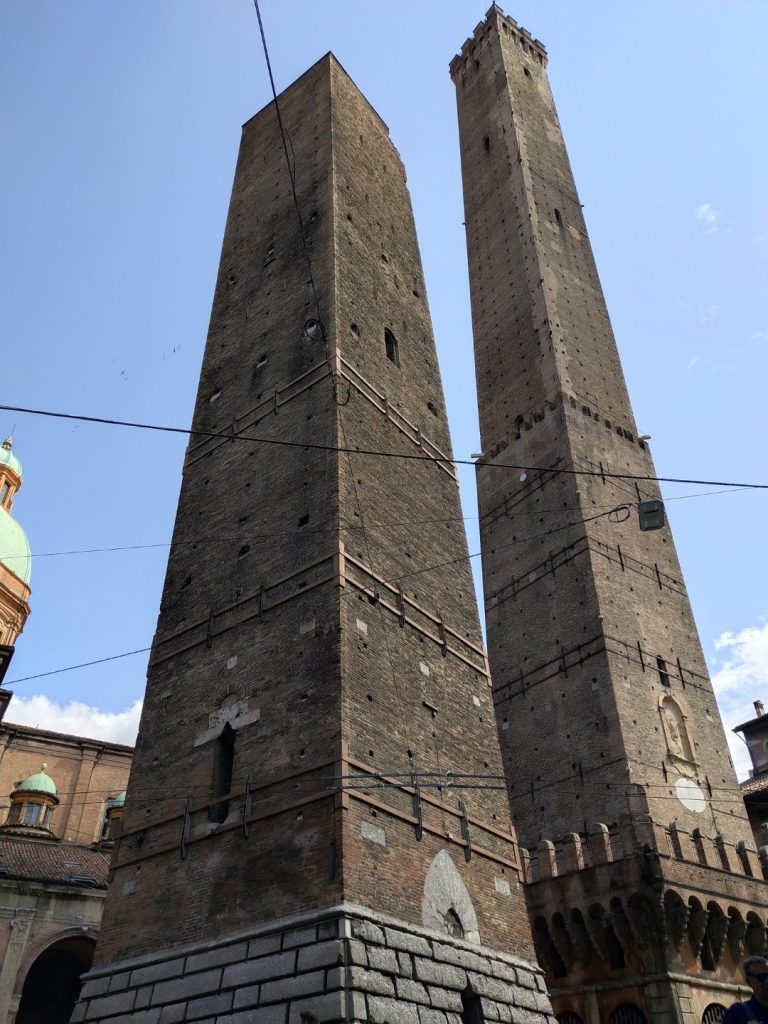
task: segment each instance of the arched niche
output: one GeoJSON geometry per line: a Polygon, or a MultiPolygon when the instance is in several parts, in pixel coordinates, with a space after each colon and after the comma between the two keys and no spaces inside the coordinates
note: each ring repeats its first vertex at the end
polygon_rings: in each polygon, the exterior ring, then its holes
{"type": "Polygon", "coordinates": [[[441,850],[432,861],[425,880],[422,904],[422,919],[425,926],[431,930],[476,944],[480,944],[480,938],[476,913],[468,890],[459,872],[446,850],[441,850]]]}
{"type": "Polygon", "coordinates": [[[668,693],[659,698],[659,711],[669,756],[677,763],[682,766],[689,765],[695,765],[694,748],[689,733],[684,712],[678,701],[668,693]]]}

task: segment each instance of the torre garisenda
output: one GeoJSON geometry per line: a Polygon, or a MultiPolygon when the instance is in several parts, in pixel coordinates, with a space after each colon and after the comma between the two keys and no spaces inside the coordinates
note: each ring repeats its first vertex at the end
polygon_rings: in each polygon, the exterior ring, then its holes
{"type": "Polygon", "coordinates": [[[244,125],[142,716],[100,939],[72,1021],[289,1024],[366,1020],[380,1024],[642,1024],[715,1024],[740,991],[742,957],[767,950],[765,858],[753,844],[669,527],[640,529],[638,507],[662,509],[650,452],[638,432],[547,77],[545,47],[494,4],[449,66],[457,95],[482,454],[477,460],[487,651],[474,598],[440,375],[404,169],[385,124],[330,53],[244,125]],[[190,545],[200,521],[223,540],[215,545],[190,545]]]}

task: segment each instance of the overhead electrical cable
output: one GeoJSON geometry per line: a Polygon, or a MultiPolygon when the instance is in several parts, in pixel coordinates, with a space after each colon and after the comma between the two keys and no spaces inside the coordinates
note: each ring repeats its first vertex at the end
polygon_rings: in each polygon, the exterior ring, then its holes
{"type": "Polygon", "coordinates": [[[716,480],[617,473],[597,470],[584,470],[559,467],[536,466],[434,456],[371,449],[349,448],[319,444],[314,442],[261,437],[222,431],[207,431],[132,421],[0,404],[0,410],[58,419],[208,438],[325,451],[365,456],[458,465],[479,466],[490,469],[503,469],[521,472],[631,481],[681,484],[731,489],[768,490],[768,483],[716,480]]]}
{"type": "MultiPolygon", "coordinates": [[[[11,685],[66,672],[101,663],[122,658],[149,651],[152,647],[147,647],[107,657],[10,680],[6,685],[11,685]]],[[[619,510],[629,509],[624,505],[599,513],[586,519],[572,522],[553,529],[529,537],[521,538],[504,545],[497,545],[495,551],[523,544],[594,520],[603,517],[608,517],[619,510]]],[[[400,576],[381,581],[387,584],[393,584],[445,566],[480,557],[480,551],[448,560],[411,571],[400,576]]]]}

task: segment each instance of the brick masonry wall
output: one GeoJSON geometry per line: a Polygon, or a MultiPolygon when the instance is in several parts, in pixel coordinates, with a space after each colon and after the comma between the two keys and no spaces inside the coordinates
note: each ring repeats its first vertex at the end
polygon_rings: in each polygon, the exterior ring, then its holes
{"type": "MultiPolygon", "coordinates": [[[[131,765],[132,749],[125,746],[100,743],[88,739],[59,735],[15,725],[5,720],[0,727],[0,803],[7,804],[16,783],[40,771],[43,762],[47,765],[46,771],[56,784],[60,803],[55,809],[51,821],[51,829],[56,837],[65,841],[85,844],[99,840],[107,802],[126,788],[131,765]]],[[[9,716],[13,716],[13,706],[11,702],[9,716]]]]}
{"type": "Polygon", "coordinates": [[[610,473],[639,477],[656,475],[646,444],[639,439],[549,85],[544,50],[495,8],[452,64],[458,100],[483,459],[478,475],[489,652],[513,816],[525,845],[568,832],[584,832],[593,820],[615,825],[627,811],[627,783],[645,785],[653,819],[666,825],[675,817],[688,828],[712,824],[734,840],[750,835],[669,527],[652,533],[639,531],[635,506],[640,499],[659,496],[654,484],[610,478],[610,473]],[[696,812],[678,800],[677,782],[696,784],[703,795],[696,812]],[[628,510],[587,521],[619,504],[628,510]],[[502,469],[503,465],[534,467],[527,473],[502,469]],[[592,472],[595,476],[573,476],[572,470],[592,472]]]}
{"type": "Polygon", "coordinates": [[[270,928],[245,931],[222,940],[179,948],[168,958],[137,958],[120,964],[118,972],[93,970],[87,975],[72,1024],[172,1024],[179,1021],[224,1024],[299,1024],[300,1012],[313,1013],[321,1022],[365,1021],[386,1024],[461,1024],[462,992],[477,997],[485,1020],[525,1024],[544,1024],[553,1020],[539,969],[518,958],[446,937],[441,939],[421,929],[405,929],[389,919],[351,906],[273,924],[270,928]]]}
{"type": "MultiPolygon", "coordinates": [[[[455,912],[466,935],[477,932],[487,946],[529,959],[534,955],[522,895],[520,863],[505,792],[497,786],[502,766],[454,472],[437,454],[451,448],[405,173],[385,126],[330,54],[281,96],[323,329],[317,320],[272,104],[245,125],[193,423],[224,438],[193,438],[189,446],[142,720],[97,958],[110,990],[89,1014],[135,1012],[118,965],[139,955],[163,963],[181,945],[207,943],[282,917],[350,901],[418,929],[431,913],[435,932],[448,934],[449,901],[425,897],[438,876],[456,891],[455,912]],[[231,792],[217,795],[213,779],[224,726],[233,730],[231,792]],[[419,461],[384,459],[357,453],[361,449],[422,456],[419,461]],[[398,337],[398,360],[387,357],[385,329],[398,337]],[[241,441],[237,435],[294,442],[289,446],[241,441]],[[300,446],[302,441],[350,450],[320,451],[300,446]]],[[[234,992],[249,985],[225,971],[232,1009],[252,1005],[234,992]]],[[[323,968],[311,982],[321,994],[331,985],[323,968]]],[[[198,980],[208,998],[218,980],[198,980]]],[[[381,999],[393,997],[392,985],[382,985],[381,999]]]]}

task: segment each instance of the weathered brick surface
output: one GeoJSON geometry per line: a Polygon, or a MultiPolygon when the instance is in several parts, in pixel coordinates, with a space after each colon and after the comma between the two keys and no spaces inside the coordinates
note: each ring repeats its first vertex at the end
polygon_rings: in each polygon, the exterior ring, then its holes
{"type": "Polygon", "coordinates": [[[476,43],[451,67],[457,86],[483,462],[478,472],[488,644],[506,768],[518,829],[525,846],[583,828],[585,820],[613,824],[627,811],[625,786],[610,784],[623,774],[649,786],[652,818],[665,823],[677,818],[690,829],[701,819],[673,798],[680,763],[659,702],[665,697],[677,700],[690,736],[690,753],[682,772],[719,780],[711,798],[713,813],[734,834],[743,808],[669,527],[641,533],[634,505],[642,498],[659,497],[652,482],[610,479],[611,472],[644,478],[656,476],[647,444],[640,440],[547,77],[542,49],[524,43],[518,30],[499,13],[491,13],[476,43]],[[494,462],[541,467],[526,474],[500,472],[494,462]],[[592,519],[596,512],[625,504],[630,514],[592,519]],[[591,477],[546,473],[546,467],[594,471],[591,477]],[[534,793],[534,799],[517,799],[521,791],[534,793]],[[656,659],[667,665],[663,680],[656,659]]]}
{"type": "MultiPolygon", "coordinates": [[[[504,791],[493,788],[423,792],[420,829],[415,828],[411,771],[501,774],[502,764],[461,516],[436,353],[404,170],[384,124],[330,55],[311,68],[281,99],[281,113],[290,135],[319,311],[314,302],[272,104],[245,125],[193,420],[196,432],[227,432],[231,439],[194,436],[189,445],[124,823],[97,961],[117,973],[128,958],[184,951],[184,969],[154,981],[152,1003],[181,1004],[232,993],[231,1021],[247,1013],[293,1019],[299,1002],[324,1001],[341,1015],[346,992],[373,1019],[393,999],[398,1018],[419,1024],[418,1008],[432,997],[413,972],[412,957],[433,958],[435,930],[464,965],[449,937],[458,922],[466,938],[533,960],[516,843],[504,791]],[[344,978],[327,940],[342,933],[314,912],[342,903],[367,909],[343,952],[344,978]],[[363,790],[333,776],[367,770],[398,780],[377,789],[375,806],[363,790]],[[212,780],[226,773],[227,750],[232,753],[231,793],[218,792],[212,780]],[[367,449],[422,456],[396,462],[356,453],[367,449]],[[293,923],[253,937],[246,930],[288,916],[293,923]],[[211,543],[190,543],[203,524],[211,543]],[[240,433],[289,446],[237,440],[240,433]],[[304,440],[327,450],[296,446],[304,440]]],[[[151,967],[137,965],[128,983],[149,984],[151,967]]]]}
{"type": "MultiPolygon", "coordinates": [[[[674,909],[658,920],[660,894],[673,898],[696,920],[720,921],[720,935],[739,933],[748,903],[735,907],[737,897],[764,906],[768,887],[762,879],[744,879],[738,865],[723,865],[708,833],[714,821],[725,836],[726,855],[747,832],[741,800],[669,526],[649,532],[639,530],[637,504],[660,495],[646,438],[639,436],[547,76],[544,47],[494,6],[450,66],[457,90],[482,453],[477,472],[488,646],[506,777],[519,835],[534,853],[527,898],[540,958],[547,967],[556,1010],[591,1018],[609,1019],[620,1002],[641,1007],[646,1017],[661,1023],[684,1013],[687,1021],[701,1020],[705,1004],[727,998],[705,985],[709,970],[731,985],[738,976],[739,949],[721,940],[716,964],[679,933],[670,948],[674,909]],[[697,781],[701,803],[678,799],[677,784],[697,781]],[[603,943],[601,957],[587,956],[583,940],[603,943]],[[680,992],[678,976],[687,973],[696,981],[680,992]],[[653,976],[676,973],[653,992],[653,976]]],[[[519,969],[512,1021],[527,1024],[539,1010],[537,979],[519,969]]],[[[469,973],[493,1016],[497,982],[469,973]]],[[[765,919],[755,926],[762,949],[765,919]]]]}
{"type": "MultiPolygon", "coordinates": [[[[350,756],[386,773],[438,769],[454,772],[501,772],[501,760],[469,567],[456,482],[448,465],[430,458],[397,462],[298,448],[192,439],[187,458],[120,847],[98,955],[102,964],[178,944],[210,940],[251,923],[347,900],[420,925],[426,872],[447,838],[487,943],[532,956],[519,880],[511,869],[509,893],[500,893],[492,881],[517,854],[504,793],[491,789],[466,791],[465,800],[480,854],[465,862],[459,807],[453,793],[444,798],[450,817],[425,800],[423,842],[402,814],[410,814],[413,799],[396,786],[378,796],[393,811],[373,818],[358,789],[351,792],[347,812],[335,816],[326,781],[344,735],[350,756]],[[228,717],[236,734],[228,821],[212,823],[208,810],[218,734],[228,717]],[[260,786],[250,794],[251,814],[292,802],[298,790],[319,797],[299,812],[273,813],[241,835],[242,788],[249,774],[260,786]],[[183,860],[176,855],[188,787],[195,796],[183,860]],[[217,543],[191,546],[202,521],[217,543]],[[340,541],[346,545],[346,586],[338,587],[340,541]],[[385,583],[403,577],[402,594],[385,583]],[[411,573],[441,564],[414,582],[411,573]]],[[[450,441],[415,231],[401,163],[384,124],[331,57],[321,60],[284,95],[280,108],[291,136],[324,337],[309,322],[317,318],[287,180],[273,107],[261,111],[244,128],[193,423],[197,431],[233,429],[269,439],[415,454],[450,452],[450,441]],[[385,330],[397,336],[397,358],[388,358],[385,330]]],[[[300,932],[283,938],[284,949],[317,940],[300,932]]]]}

